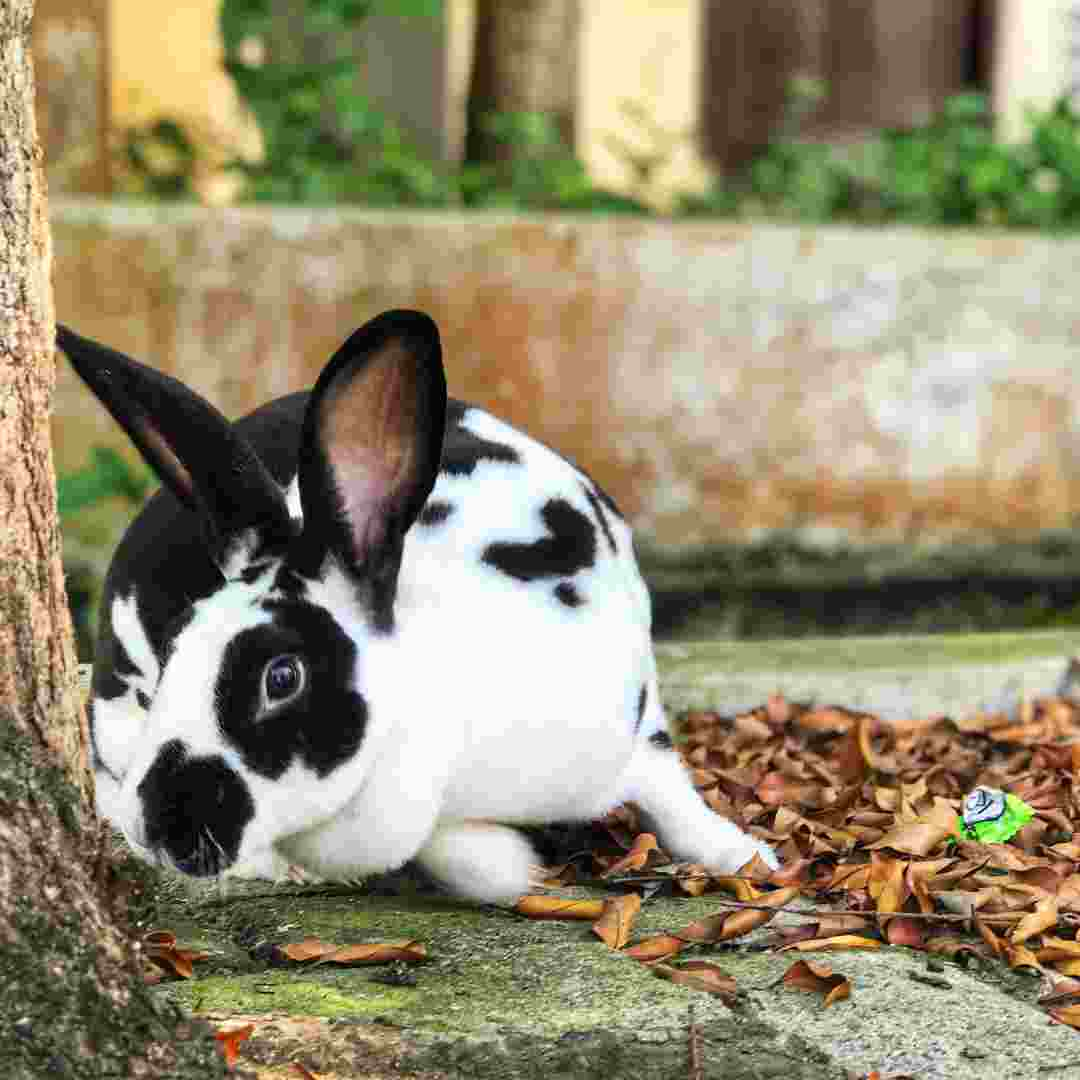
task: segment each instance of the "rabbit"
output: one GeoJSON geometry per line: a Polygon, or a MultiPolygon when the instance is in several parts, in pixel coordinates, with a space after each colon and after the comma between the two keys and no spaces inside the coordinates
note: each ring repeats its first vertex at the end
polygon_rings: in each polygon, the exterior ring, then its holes
{"type": "Polygon", "coordinates": [[[97,807],[141,857],[192,875],[278,876],[291,865],[321,877],[354,879],[414,860],[453,892],[477,902],[512,903],[529,888],[533,851],[515,825],[594,819],[625,799],[637,802],[671,851],[729,873],[757,855],[775,869],[774,852],[704,805],[672,745],[658,691],[648,592],[636,565],[630,529],[612,500],[570,461],[482,409],[448,398],[437,326],[425,313],[394,309],[359,327],[330,359],[312,390],[276,399],[233,424],[184,384],[60,326],[56,339],[78,374],[124,429],[163,484],[126,531],[112,559],[104,587],[89,709],[97,807]]]}

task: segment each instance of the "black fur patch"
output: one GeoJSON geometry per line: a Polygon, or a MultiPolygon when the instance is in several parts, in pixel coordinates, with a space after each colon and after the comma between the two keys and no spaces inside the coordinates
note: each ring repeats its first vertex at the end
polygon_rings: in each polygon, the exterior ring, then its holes
{"type": "Polygon", "coordinates": [[[291,598],[300,598],[306,593],[307,583],[303,576],[287,564],[283,563],[276,572],[271,591],[278,591],[291,598]]]}
{"type": "Polygon", "coordinates": [[[251,562],[243,568],[240,573],[240,579],[248,584],[254,583],[271,569],[273,563],[269,561],[251,562]]]}
{"type": "Polygon", "coordinates": [[[638,700],[636,721],[633,734],[637,735],[641,728],[645,713],[648,699],[648,684],[643,684],[640,690],[638,700]]]}
{"type": "Polygon", "coordinates": [[[236,860],[244,829],[254,815],[254,804],[246,784],[219,756],[190,758],[183,741],[174,739],[164,744],[137,789],[142,804],[148,844],[153,850],[166,852],[182,872],[197,876],[209,876],[219,873],[236,860]]]}
{"type": "Polygon", "coordinates": [[[94,771],[103,771],[115,781],[119,782],[120,778],[108,767],[100,753],[96,738],[96,721],[93,698],[87,703],[87,714],[90,748],[90,756],[91,766],[94,771]]]}
{"type": "Polygon", "coordinates": [[[459,402],[451,400],[447,409],[447,427],[439,471],[455,476],[472,474],[478,464],[483,461],[514,465],[520,464],[520,455],[513,447],[480,437],[461,425],[468,407],[459,402]]]}
{"type": "Polygon", "coordinates": [[[612,554],[617,554],[618,550],[614,534],[608,521],[604,506],[597,492],[591,484],[583,482],[581,486],[602,529],[612,554]]]}
{"type": "Polygon", "coordinates": [[[650,735],[648,741],[654,746],[660,749],[671,749],[673,746],[673,742],[669,733],[663,729],[650,735]]]}
{"type": "Polygon", "coordinates": [[[565,581],[560,583],[555,587],[554,594],[559,601],[566,606],[572,608],[576,608],[584,604],[584,598],[578,589],[570,582],[565,581]]]}
{"type": "Polygon", "coordinates": [[[327,611],[303,602],[289,601],[263,601],[262,608],[273,614],[273,622],[245,629],[228,644],[215,690],[219,727],[250,769],[270,779],[277,779],[297,759],[323,778],[352,757],[362,741],[367,721],[367,702],[351,687],[357,647],[327,611]],[[288,653],[299,655],[307,668],[306,688],[296,699],[259,718],[262,673],[269,659],[288,653]]]}
{"type": "Polygon", "coordinates": [[[454,505],[448,501],[430,499],[425,505],[417,520],[420,525],[432,527],[438,525],[446,521],[454,510],[454,505]]]}
{"type": "Polygon", "coordinates": [[[136,690],[136,700],[139,707],[148,712],[152,703],[151,698],[143,690],[136,690]]]}
{"type": "Polygon", "coordinates": [[[596,556],[596,528],[588,518],[564,499],[551,499],[541,508],[540,517],[549,534],[532,543],[497,542],[487,546],[482,557],[484,562],[520,581],[529,581],[550,577],[570,577],[594,564],[596,556]]]}
{"type": "Polygon", "coordinates": [[[143,676],[141,669],[132,661],[123,644],[110,627],[108,632],[110,648],[108,660],[112,662],[103,664],[99,660],[95,663],[94,676],[94,696],[108,700],[112,700],[128,692],[130,676],[143,676]]]}

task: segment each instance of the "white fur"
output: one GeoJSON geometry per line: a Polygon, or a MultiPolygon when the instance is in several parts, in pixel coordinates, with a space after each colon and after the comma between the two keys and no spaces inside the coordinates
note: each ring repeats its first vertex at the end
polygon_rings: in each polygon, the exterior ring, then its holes
{"type": "MultiPolygon", "coordinates": [[[[757,853],[776,866],[769,848],[711,812],[693,789],[676,753],[651,746],[647,737],[665,729],[651,644],[648,594],[634,561],[630,529],[609,512],[617,556],[598,527],[596,564],[573,577],[585,603],[573,610],[555,599],[553,578],[522,583],[481,561],[492,541],[532,543],[545,533],[539,510],[549,498],[562,497],[594,521],[581,474],[553,452],[478,409],[471,409],[464,422],[473,432],[516,449],[521,465],[481,461],[470,476],[440,475],[432,497],[453,503],[451,516],[434,528],[414,527],[406,537],[392,633],[374,634],[357,608],[353,582],[331,560],[307,597],[329,611],[359,647],[353,683],[370,705],[367,731],[357,755],[322,779],[298,763],[274,782],[254,774],[227,743],[214,717],[214,688],[224,649],[240,630],[269,618],[258,606],[274,577],[269,572],[251,585],[235,580],[195,605],[195,615],[177,638],[148,717],[129,715],[117,704],[97,703],[103,758],[125,781],[99,788],[99,806],[137,844],[143,839],[137,786],[165,740],[182,737],[193,754],[220,754],[248,785],[256,808],[231,873],[279,872],[286,859],[319,876],[348,878],[401,865],[413,856],[464,896],[506,903],[527,890],[531,849],[507,824],[592,819],[626,798],[639,802],[673,852],[730,872],[757,853]],[[635,735],[641,686],[648,685],[648,709],[635,735]]],[[[128,648],[148,660],[131,625],[135,597],[113,604],[113,626],[128,648]]],[[[288,486],[290,512],[300,513],[295,484],[288,486]]]]}

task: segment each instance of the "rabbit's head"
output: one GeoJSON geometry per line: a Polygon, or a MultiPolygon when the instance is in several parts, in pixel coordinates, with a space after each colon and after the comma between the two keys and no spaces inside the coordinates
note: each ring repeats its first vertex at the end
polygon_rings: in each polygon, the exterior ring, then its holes
{"type": "MultiPolygon", "coordinates": [[[[141,701],[147,715],[139,736],[103,762],[118,784],[112,817],[137,848],[192,875],[216,874],[236,864],[265,861],[275,841],[317,827],[338,812],[363,782],[377,741],[378,715],[367,699],[367,660],[393,640],[395,596],[405,534],[425,503],[438,474],[446,415],[446,389],[437,329],[430,319],[416,312],[387,312],[355,332],[328,362],[304,407],[294,479],[283,487],[275,481],[251,445],[205,400],[175,380],[61,328],[57,340],[83,379],[121,424],[172,495],[199,520],[214,588],[197,587],[154,650],[159,676],[141,701]]],[[[113,605],[128,611],[135,636],[140,632],[131,597],[117,596],[113,605]]],[[[177,595],[190,589],[182,579],[166,584],[177,595]]],[[[111,702],[102,698],[93,707],[107,711],[111,702]]]]}

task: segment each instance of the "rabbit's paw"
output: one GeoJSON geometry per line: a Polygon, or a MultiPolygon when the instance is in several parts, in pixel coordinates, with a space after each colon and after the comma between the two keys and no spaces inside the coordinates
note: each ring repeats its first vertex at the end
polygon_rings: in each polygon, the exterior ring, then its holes
{"type": "Polygon", "coordinates": [[[439,825],[418,855],[419,861],[431,874],[461,896],[481,902],[511,905],[529,889],[529,871],[536,858],[532,848],[521,833],[509,827],[483,822],[458,821],[439,825]]]}

